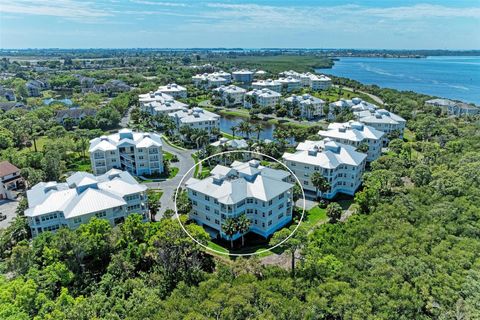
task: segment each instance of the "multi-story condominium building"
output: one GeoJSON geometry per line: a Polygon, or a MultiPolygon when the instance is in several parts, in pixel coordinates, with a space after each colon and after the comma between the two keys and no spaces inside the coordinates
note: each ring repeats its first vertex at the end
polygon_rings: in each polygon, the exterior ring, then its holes
{"type": "Polygon", "coordinates": [[[148,219],[147,187],[138,183],[128,172],[113,169],[98,177],[86,172],[77,172],[67,178],[65,183],[53,182],[40,182],[27,191],[27,197],[29,206],[25,213],[33,238],[45,231],[55,231],[62,227],[67,227],[71,229],[76,229],[82,224],[87,223],[91,218],[95,217],[108,220],[111,225],[116,225],[124,221],[127,216],[134,213],[143,215],[144,221],[148,219]]]}
{"type": "Polygon", "coordinates": [[[20,173],[20,169],[15,166],[7,161],[2,161],[0,164],[0,200],[5,199],[14,199],[15,195],[13,191],[24,187],[24,180],[20,173]]]}
{"type": "Polygon", "coordinates": [[[309,87],[314,90],[325,90],[331,87],[332,85],[332,79],[324,75],[319,75],[308,72],[306,73],[301,73],[297,79],[301,80],[302,85],[305,87],[309,87]]]}
{"type": "Polygon", "coordinates": [[[37,97],[41,95],[41,91],[45,90],[49,88],[49,86],[48,82],[40,80],[29,80],[25,85],[28,95],[32,97],[37,97]]]}
{"type": "Polygon", "coordinates": [[[150,102],[141,104],[140,109],[152,115],[156,115],[160,114],[167,115],[170,113],[178,111],[187,109],[188,105],[184,103],[177,101],[172,98],[171,100],[157,101],[150,102]]]}
{"type": "Polygon", "coordinates": [[[184,87],[174,83],[173,83],[163,86],[159,86],[158,90],[159,92],[167,94],[175,98],[186,98],[187,96],[187,89],[184,87]]]}
{"type": "Polygon", "coordinates": [[[291,77],[300,80],[301,74],[293,70],[289,70],[280,73],[278,74],[282,77],[291,77]]]}
{"type": "Polygon", "coordinates": [[[254,89],[263,89],[265,88],[281,93],[282,87],[282,83],[279,82],[275,80],[269,79],[265,80],[259,80],[255,82],[252,83],[253,90],[254,89]]]}
{"type": "Polygon", "coordinates": [[[245,83],[247,84],[253,82],[254,72],[248,70],[242,69],[243,70],[239,70],[232,72],[232,75],[233,81],[238,82],[245,83]]]}
{"type": "Polygon", "coordinates": [[[308,94],[301,95],[293,95],[283,100],[287,103],[292,105],[288,113],[293,114],[293,109],[298,108],[301,112],[300,116],[304,118],[309,119],[323,115],[323,108],[325,103],[322,99],[312,96],[308,94]]]}
{"type": "Polygon", "coordinates": [[[133,132],[128,129],[122,129],[117,133],[97,138],[90,141],[90,146],[89,150],[92,168],[94,174],[103,174],[113,168],[124,170],[134,175],[150,175],[156,173],[160,173],[164,171],[162,149],[162,143],[160,135],[153,133],[149,133],[133,132]]]}
{"type": "Polygon", "coordinates": [[[213,138],[212,131],[215,128],[219,129],[220,121],[220,116],[214,113],[205,110],[201,108],[196,107],[191,109],[182,110],[175,112],[169,114],[169,117],[173,120],[176,125],[178,132],[181,127],[186,126],[192,129],[199,129],[207,131],[213,138]]]}
{"type": "Polygon", "coordinates": [[[174,99],[171,95],[163,93],[157,90],[158,91],[152,92],[152,91],[148,93],[138,95],[139,99],[140,107],[144,104],[146,104],[157,101],[162,103],[168,101],[173,101],[174,99]]]}
{"type": "Polygon", "coordinates": [[[198,74],[192,77],[192,80],[195,86],[199,87],[208,88],[213,88],[217,87],[231,83],[231,74],[221,71],[217,72],[211,73],[198,74]]]}
{"type": "Polygon", "coordinates": [[[263,88],[265,89],[255,89],[246,93],[245,98],[244,104],[245,108],[251,108],[255,104],[256,104],[262,107],[273,107],[279,103],[281,98],[281,94],[275,91],[269,89],[263,88]]]}
{"type": "Polygon", "coordinates": [[[332,123],[329,125],[327,130],[321,130],[317,133],[324,138],[329,138],[338,143],[350,145],[356,148],[363,144],[368,144],[367,161],[370,162],[376,160],[381,154],[382,145],[385,133],[357,121],[350,121],[345,123],[332,123]]]}
{"type": "Polygon", "coordinates": [[[294,90],[299,89],[302,87],[301,81],[290,76],[285,78],[280,78],[276,80],[276,81],[282,85],[282,89],[287,90],[285,91],[290,92],[294,90]]]}
{"type": "MultiPolygon", "coordinates": [[[[189,217],[206,228],[212,236],[230,239],[222,230],[222,226],[226,219],[238,217],[245,214],[251,222],[250,231],[267,238],[292,220],[292,190],[294,185],[286,181],[291,174],[284,170],[277,170],[261,166],[258,160],[251,160],[247,162],[233,162],[230,167],[218,165],[211,171],[211,176],[201,180],[190,178],[186,183],[186,188],[193,207],[189,217]]],[[[232,237],[233,241],[242,235],[238,233],[232,237]]]]}
{"type": "Polygon", "coordinates": [[[231,106],[243,103],[246,91],[246,90],[240,87],[234,85],[231,85],[227,86],[221,86],[213,90],[222,100],[225,106],[231,106]]]}
{"type": "Polygon", "coordinates": [[[480,107],[474,105],[461,102],[457,103],[453,106],[448,107],[448,114],[456,116],[471,116],[475,115],[480,114],[480,107]]]}
{"type": "Polygon", "coordinates": [[[341,99],[335,102],[329,103],[329,112],[328,116],[327,116],[329,120],[335,120],[337,112],[345,110],[351,110],[352,112],[369,110],[373,111],[379,107],[363,100],[360,98],[356,97],[351,99],[341,99]]]}
{"type": "MultiPolygon", "coordinates": [[[[406,125],[406,120],[399,116],[395,114],[384,109],[375,110],[355,111],[354,114],[357,120],[365,124],[378,130],[387,133],[398,132],[401,139],[406,125]]],[[[385,135],[384,143],[389,142],[385,135]]]]}
{"type": "Polygon", "coordinates": [[[329,199],[333,198],[339,193],[353,195],[360,185],[366,162],[367,155],[356,151],[355,147],[348,145],[335,142],[328,138],[321,141],[306,141],[298,145],[295,153],[285,153],[282,157],[284,162],[298,178],[304,190],[306,197],[315,199],[320,196],[329,199]],[[318,172],[329,181],[330,188],[327,192],[323,193],[312,184],[311,177],[314,172],[318,172]]]}
{"type": "Polygon", "coordinates": [[[433,99],[425,101],[425,105],[429,106],[433,106],[440,107],[444,113],[456,116],[464,116],[480,114],[480,107],[470,104],[462,103],[464,102],[455,101],[447,99],[443,99],[437,98],[438,99],[433,99]]]}

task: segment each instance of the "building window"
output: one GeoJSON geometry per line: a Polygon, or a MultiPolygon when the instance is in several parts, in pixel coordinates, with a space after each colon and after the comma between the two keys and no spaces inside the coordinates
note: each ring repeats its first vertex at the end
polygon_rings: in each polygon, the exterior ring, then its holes
{"type": "Polygon", "coordinates": [[[209,206],[205,206],[206,211],[210,211],[210,207],[209,206]]]}
{"type": "Polygon", "coordinates": [[[210,200],[210,197],[207,195],[205,195],[205,200],[208,201],[210,200]]]}
{"type": "Polygon", "coordinates": [[[192,191],[192,195],[197,196],[197,192],[196,191],[192,191]]]}
{"type": "Polygon", "coordinates": [[[219,225],[220,223],[221,222],[217,219],[215,219],[215,224],[219,225]]]}
{"type": "Polygon", "coordinates": [[[282,217],[283,219],[284,214],[283,213],[279,215],[278,217],[279,221],[282,217]]]}
{"type": "Polygon", "coordinates": [[[268,226],[271,226],[272,224],[272,220],[268,221],[268,226]]]}
{"type": "Polygon", "coordinates": [[[73,219],[74,223],[78,224],[79,222],[80,224],[82,220],[81,217],[76,217],[78,218],[74,218],[74,221],[73,219]]]}
{"type": "Polygon", "coordinates": [[[195,207],[197,205],[197,201],[193,200],[192,203],[195,207]]]}

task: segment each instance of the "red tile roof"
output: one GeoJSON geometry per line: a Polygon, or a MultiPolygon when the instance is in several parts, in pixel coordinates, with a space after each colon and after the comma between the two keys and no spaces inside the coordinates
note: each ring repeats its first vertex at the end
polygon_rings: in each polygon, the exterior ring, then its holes
{"type": "Polygon", "coordinates": [[[19,172],[17,171],[21,170],[9,162],[7,161],[3,161],[1,162],[0,163],[0,177],[2,177],[6,176],[15,172],[19,172]]]}

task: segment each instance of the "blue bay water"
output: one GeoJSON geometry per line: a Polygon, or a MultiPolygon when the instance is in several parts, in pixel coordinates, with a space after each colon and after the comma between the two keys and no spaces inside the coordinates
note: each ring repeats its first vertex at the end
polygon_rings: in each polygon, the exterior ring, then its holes
{"type": "Polygon", "coordinates": [[[375,84],[379,86],[401,90],[409,90],[430,95],[480,104],[480,57],[438,56],[419,59],[399,58],[369,58],[363,57],[341,58],[335,64],[332,69],[316,69],[317,72],[353,79],[366,84],[375,84]]]}

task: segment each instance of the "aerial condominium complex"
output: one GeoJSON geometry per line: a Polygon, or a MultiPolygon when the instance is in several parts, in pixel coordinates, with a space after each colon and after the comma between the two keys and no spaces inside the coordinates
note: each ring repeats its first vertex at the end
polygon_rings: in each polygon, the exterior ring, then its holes
{"type": "MultiPolygon", "coordinates": [[[[266,238],[287,224],[292,220],[292,190],[294,185],[288,182],[290,175],[289,171],[272,169],[267,167],[261,166],[257,160],[251,160],[247,162],[234,161],[229,167],[218,165],[211,171],[211,176],[201,180],[192,177],[185,183],[189,198],[192,202],[193,208],[189,217],[206,228],[213,238],[220,237],[226,239],[231,239],[222,231],[222,226],[227,218],[236,218],[245,214],[251,223],[249,230],[266,238]]],[[[232,236],[233,241],[242,235],[238,233],[232,236]]]]}
{"type": "Polygon", "coordinates": [[[322,137],[329,138],[337,142],[353,146],[356,148],[363,144],[368,145],[367,160],[369,162],[376,160],[381,154],[382,145],[385,133],[357,121],[351,121],[344,123],[333,123],[329,125],[327,130],[321,130],[317,133],[322,137]]]}
{"type": "Polygon", "coordinates": [[[275,80],[269,79],[265,80],[259,80],[255,82],[252,83],[253,90],[254,89],[264,89],[264,88],[281,93],[282,87],[282,83],[279,82],[275,80]]]}
{"type": "Polygon", "coordinates": [[[139,97],[140,109],[152,115],[156,115],[161,114],[168,115],[168,113],[174,112],[180,110],[186,109],[189,105],[183,103],[176,100],[170,95],[159,91],[155,91],[144,94],[140,94],[139,97]]]}
{"type": "Polygon", "coordinates": [[[254,72],[248,70],[242,69],[243,70],[239,70],[232,72],[232,75],[233,81],[248,84],[252,82],[253,81],[254,73],[254,72]]]}
{"type": "Polygon", "coordinates": [[[231,106],[243,103],[246,91],[246,90],[240,87],[234,85],[230,85],[228,86],[221,86],[215,89],[214,90],[214,91],[221,99],[226,106],[231,106]]]}
{"type": "Polygon", "coordinates": [[[279,103],[281,98],[281,94],[275,91],[269,89],[263,88],[265,89],[255,89],[246,93],[245,97],[244,106],[246,108],[251,108],[255,104],[261,107],[273,107],[279,103]]]}
{"type": "Polygon", "coordinates": [[[220,116],[214,113],[205,110],[201,108],[195,107],[196,108],[182,110],[175,112],[169,114],[169,116],[174,122],[176,126],[178,132],[182,126],[186,126],[192,129],[199,129],[207,131],[213,138],[212,131],[215,128],[219,129],[220,121],[220,116]]]}
{"type": "Polygon", "coordinates": [[[480,107],[475,105],[447,99],[442,99],[436,98],[438,99],[433,99],[425,101],[425,105],[429,106],[433,106],[440,107],[443,112],[455,116],[469,116],[480,114],[480,107]]]}
{"type": "Polygon", "coordinates": [[[77,229],[81,224],[86,223],[93,217],[107,219],[111,225],[116,225],[124,221],[127,216],[134,213],[142,214],[144,221],[148,219],[147,214],[148,210],[146,186],[140,184],[127,172],[113,169],[102,175],[97,176],[84,172],[77,172],[67,178],[65,183],[53,182],[40,182],[27,191],[27,197],[29,206],[25,213],[33,238],[44,231],[54,231],[62,227],[77,229]]]}
{"type": "Polygon", "coordinates": [[[323,115],[323,108],[325,103],[322,99],[312,96],[308,94],[301,95],[293,95],[289,97],[284,100],[286,104],[290,104],[289,114],[294,114],[293,112],[295,108],[298,108],[300,112],[300,117],[308,119],[311,119],[315,117],[323,115]]]}
{"type": "Polygon", "coordinates": [[[150,133],[133,132],[128,129],[122,129],[117,133],[106,136],[101,136],[90,141],[90,146],[89,150],[93,172],[98,175],[105,173],[111,169],[115,168],[127,171],[134,175],[139,175],[161,173],[164,169],[163,165],[162,144],[161,138],[158,134],[150,133]]]}
{"type": "MultiPolygon", "coordinates": [[[[398,132],[400,138],[403,138],[403,134],[406,124],[406,120],[399,116],[395,114],[384,109],[356,111],[355,110],[354,114],[357,120],[365,124],[378,130],[387,133],[398,132]]],[[[388,141],[385,136],[384,142],[387,143],[388,141]]]]}
{"type": "Polygon", "coordinates": [[[175,98],[186,98],[187,96],[187,89],[184,87],[174,83],[171,83],[164,86],[160,86],[157,91],[170,95],[175,98]]]}
{"type": "Polygon", "coordinates": [[[294,173],[300,181],[304,190],[306,197],[313,199],[320,197],[331,199],[339,193],[353,195],[360,185],[366,162],[367,155],[356,151],[355,147],[335,142],[328,138],[321,141],[306,141],[298,145],[295,153],[285,153],[282,157],[284,162],[294,173]],[[311,177],[314,172],[318,172],[326,178],[330,185],[330,189],[323,193],[312,183],[311,177]]]}

